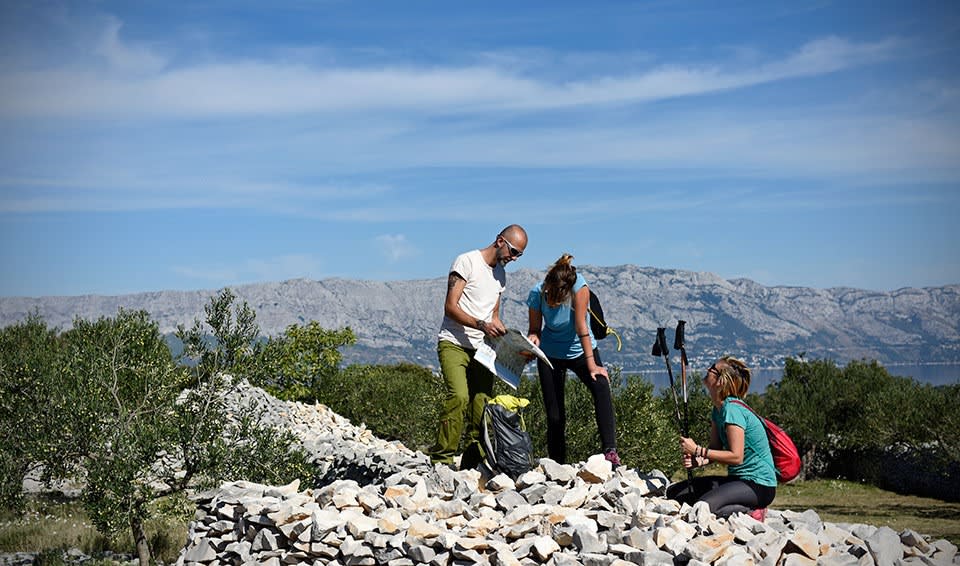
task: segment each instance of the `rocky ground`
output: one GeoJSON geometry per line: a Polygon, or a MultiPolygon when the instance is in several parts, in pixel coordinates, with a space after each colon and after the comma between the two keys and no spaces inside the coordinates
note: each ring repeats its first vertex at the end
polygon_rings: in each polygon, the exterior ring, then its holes
{"type": "MultiPolygon", "coordinates": [[[[356,426],[324,406],[281,401],[243,382],[231,394],[232,405],[259,407],[267,423],[293,431],[324,478],[318,486],[302,489],[298,483],[278,487],[236,481],[193,497],[198,506],[178,566],[327,564],[408,566],[419,565],[441,566],[454,564],[603,566],[621,564],[715,566],[778,565],[959,565],[957,547],[945,540],[933,541],[909,529],[898,533],[886,527],[824,522],[813,509],[802,512],[771,509],[762,523],[744,514],[718,520],[705,505],[683,506],[661,496],[669,480],[660,472],[643,473],[623,466],[615,470],[599,455],[573,465],[562,465],[545,458],[515,481],[506,476],[484,477],[476,470],[457,471],[442,465],[432,466],[424,454],[378,438],[362,426],[356,426]]],[[[36,556],[22,553],[0,557],[0,565],[32,564],[36,556]]],[[[67,561],[80,564],[87,559],[73,550],[67,561]]]]}
{"type": "Polygon", "coordinates": [[[475,470],[455,471],[445,466],[431,466],[426,456],[396,443],[385,442],[322,406],[282,402],[253,387],[242,386],[235,392],[235,402],[259,404],[269,422],[293,430],[327,479],[322,486],[301,490],[297,483],[281,487],[238,482],[196,496],[198,509],[178,564],[259,564],[273,566],[303,563],[402,566],[420,564],[562,565],[673,564],[732,566],[757,564],[782,565],[960,565],[956,546],[945,540],[932,541],[910,529],[899,533],[885,527],[824,522],[812,509],[802,512],[770,510],[763,523],[743,514],[717,520],[702,503],[691,507],[661,497],[668,481],[661,472],[643,473],[623,467],[614,470],[600,455],[574,465],[562,465],[542,458],[536,468],[513,481],[504,474],[488,479],[475,470]]]}

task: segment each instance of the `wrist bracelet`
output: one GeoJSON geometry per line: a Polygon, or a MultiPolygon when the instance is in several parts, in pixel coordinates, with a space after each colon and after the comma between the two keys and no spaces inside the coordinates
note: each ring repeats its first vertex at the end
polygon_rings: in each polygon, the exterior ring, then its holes
{"type": "Polygon", "coordinates": [[[578,334],[578,337],[582,338],[584,337],[588,337],[590,336],[589,333],[584,333],[586,334],[578,334]]]}

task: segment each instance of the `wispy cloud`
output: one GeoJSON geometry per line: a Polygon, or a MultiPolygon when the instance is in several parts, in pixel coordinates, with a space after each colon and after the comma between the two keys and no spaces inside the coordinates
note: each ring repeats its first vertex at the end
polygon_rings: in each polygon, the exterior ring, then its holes
{"type": "Polygon", "coordinates": [[[414,111],[429,114],[515,110],[529,111],[609,104],[641,103],[741,88],[779,80],[827,73],[887,59],[896,54],[899,40],[859,43],[836,37],[818,39],[801,46],[795,53],[747,65],[739,61],[706,61],[702,63],[661,63],[654,67],[640,60],[616,67],[616,71],[583,79],[570,79],[557,75],[556,67],[546,72],[535,64],[524,64],[522,56],[542,58],[542,52],[478,57],[484,61],[443,66],[388,60],[351,66],[341,63],[223,58],[213,62],[187,62],[171,68],[166,57],[145,45],[122,40],[122,22],[111,17],[91,50],[94,59],[87,65],[3,71],[0,78],[5,86],[0,112],[8,117],[79,118],[106,116],[121,118],[187,118],[250,115],[294,115],[306,113],[414,111]],[[111,65],[105,70],[94,62],[105,58],[111,65]]]}
{"type": "Polygon", "coordinates": [[[156,73],[162,70],[166,65],[166,59],[148,46],[121,41],[120,32],[123,25],[119,19],[111,16],[108,21],[94,49],[95,53],[103,57],[108,63],[112,69],[126,73],[156,73]]]}
{"type": "Polygon", "coordinates": [[[381,251],[390,263],[412,258],[421,252],[412,244],[408,240],[406,236],[402,234],[387,234],[378,236],[374,239],[381,251]]]}
{"type": "Polygon", "coordinates": [[[302,277],[319,278],[322,273],[322,264],[321,260],[309,254],[286,254],[269,258],[252,258],[233,263],[220,263],[203,260],[193,264],[172,266],[171,270],[180,276],[200,281],[232,282],[234,284],[252,281],[289,279],[302,277]]]}
{"type": "MultiPolygon", "coordinates": [[[[0,141],[0,212],[79,211],[228,208],[361,222],[439,217],[434,209],[387,198],[404,188],[393,173],[443,168],[571,170],[592,182],[623,170],[646,181],[659,175],[675,179],[701,171],[747,179],[803,178],[852,180],[867,185],[909,181],[950,182],[960,176],[960,152],[955,121],[959,84],[949,79],[895,87],[879,111],[854,99],[784,108],[716,103],[709,95],[776,82],[833,73],[898,58],[906,44],[903,40],[857,41],[829,35],[781,53],[722,51],[696,61],[670,62],[635,53],[615,65],[616,53],[569,53],[539,49],[477,53],[457,65],[398,60],[387,51],[355,64],[319,46],[324,56],[272,52],[275,58],[243,59],[212,53],[197,61],[171,47],[124,39],[122,21],[109,17],[96,34],[87,34],[87,63],[29,66],[0,64],[0,120],[25,133],[32,145],[0,141]],[[917,99],[934,100],[938,111],[911,115],[917,99]],[[697,96],[697,102],[681,108],[651,103],[697,96]],[[52,141],[49,124],[77,134],[52,141]]],[[[451,209],[448,218],[475,214],[451,209]]]]}
{"type": "Polygon", "coordinates": [[[123,179],[107,176],[86,177],[80,180],[65,178],[0,178],[0,212],[82,211],[93,212],[135,210],[180,209],[237,209],[266,211],[285,214],[310,216],[319,211],[334,209],[346,203],[357,205],[379,197],[389,191],[388,187],[368,184],[297,184],[280,181],[274,182],[253,182],[239,178],[211,179],[202,174],[195,177],[173,175],[150,179],[123,179]]]}

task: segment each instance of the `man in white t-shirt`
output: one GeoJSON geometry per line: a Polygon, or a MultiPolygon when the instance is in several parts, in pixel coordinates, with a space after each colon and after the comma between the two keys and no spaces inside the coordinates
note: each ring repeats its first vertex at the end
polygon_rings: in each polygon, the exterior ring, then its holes
{"type": "Polygon", "coordinates": [[[460,464],[460,469],[473,469],[482,462],[479,446],[479,427],[485,402],[492,394],[496,376],[474,359],[477,348],[487,336],[494,337],[506,334],[506,329],[500,319],[500,297],[505,287],[505,265],[521,256],[527,244],[527,233],[521,226],[515,224],[502,229],[493,243],[484,248],[460,254],[454,261],[449,272],[442,326],[438,335],[438,356],[446,393],[435,444],[430,450],[431,462],[452,464],[459,447],[461,435],[466,427],[467,438],[460,464]]]}

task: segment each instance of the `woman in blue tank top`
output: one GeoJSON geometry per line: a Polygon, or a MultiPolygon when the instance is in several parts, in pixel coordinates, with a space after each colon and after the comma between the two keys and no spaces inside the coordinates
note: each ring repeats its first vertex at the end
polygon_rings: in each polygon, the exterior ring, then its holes
{"type": "Polygon", "coordinates": [[[564,390],[567,370],[571,370],[591,392],[604,456],[615,467],[621,465],[616,446],[615,418],[608,374],[602,363],[588,320],[589,289],[586,281],[571,262],[573,256],[565,253],[548,271],[544,280],[533,287],[528,294],[529,319],[528,338],[542,349],[549,359],[552,367],[538,359],[538,373],[547,421],[548,457],[560,463],[566,463],[565,410],[564,390]]]}

